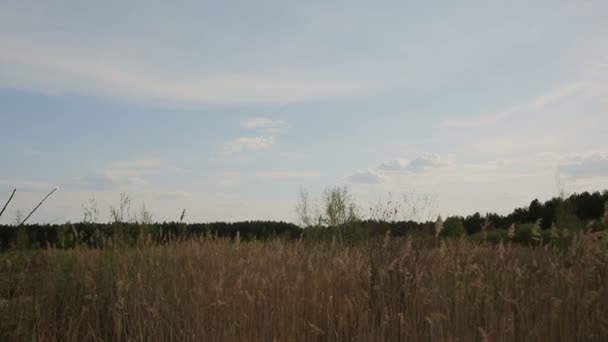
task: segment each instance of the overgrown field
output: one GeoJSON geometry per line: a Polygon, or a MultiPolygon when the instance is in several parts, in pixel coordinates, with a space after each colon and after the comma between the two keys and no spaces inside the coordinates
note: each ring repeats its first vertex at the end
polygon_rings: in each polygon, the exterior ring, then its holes
{"type": "Polygon", "coordinates": [[[568,249],[536,248],[509,244],[475,244],[462,239],[444,240],[427,237],[387,237],[348,247],[335,243],[314,243],[303,240],[240,241],[205,237],[159,245],[97,249],[88,248],[12,250],[0,254],[0,341],[79,341],[411,341],[606,341],[608,337],[608,249],[602,241],[576,240],[568,249]]]}

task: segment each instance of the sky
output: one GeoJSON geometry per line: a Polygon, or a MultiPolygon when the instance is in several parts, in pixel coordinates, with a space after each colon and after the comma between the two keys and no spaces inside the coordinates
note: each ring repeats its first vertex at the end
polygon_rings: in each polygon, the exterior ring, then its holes
{"type": "Polygon", "coordinates": [[[430,197],[434,214],[507,213],[535,198],[546,200],[558,194],[558,177],[568,193],[608,189],[608,2],[604,0],[450,1],[142,1],[50,1],[1,0],[0,8],[0,202],[17,187],[17,194],[0,223],[11,223],[19,213],[31,210],[54,186],[59,188],[30,220],[44,223],[82,220],[84,207],[94,197],[103,221],[109,220],[109,206],[117,206],[122,192],[130,195],[135,213],[145,204],[155,220],[176,220],[186,208],[186,221],[297,220],[294,208],[301,188],[318,198],[327,186],[347,185],[365,215],[370,205],[407,194],[416,198],[430,197]]]}

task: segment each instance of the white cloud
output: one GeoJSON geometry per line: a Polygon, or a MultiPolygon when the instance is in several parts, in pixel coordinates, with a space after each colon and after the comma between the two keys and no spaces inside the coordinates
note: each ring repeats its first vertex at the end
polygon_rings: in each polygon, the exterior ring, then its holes
{"type": "Polygon", "coordinates": [[[516,105],[503,111],[493,114],[486,115],[473,119],[452,119],[446,120],[441,123],[442,126],[450,128],[472,128],[479,127],[496,123],[508,117],[525,111],[541,109],[552,104],[559,102],[571,96],[576,94],[585,89],[589,85],[585,82],[576,82],[571,84],[552,90],[533,99],[523,104],[516,105]]]}
{"type": "Polygon", "coordinates": [[[229,142],[225,144],[222,149],[222,153],[225,155],[229,155],[242,152],[251,150],[252,151],[266,149],[272,146],[275,142],[275,138],[272,136],[267,137],[263,136],[259,136],[255,137],[242,137],[229,142]]]}
{"type": "Polygon", "coordinates": [[[410,162],[407,167],[407,170],[414,173],[421,173],[433,168],[441,167],[447,164],[447,162],[443,161],[441,157],[437,154],[425,153],[410,162]]]}
{"type": "Polygon", "coordinates": [[[409,160],[400,158],[398,158],[387,161],[381,163],[378,168],[381,170],[388,171],[402,171],[406,170],[409,164],[409,160]]]}
{"type": "Polygon", "coordinates": [[[569,97],[578,93],[586,88],[588,84],[584,82],[576,82],[560,88],[554,90],[542,95],[526,104],[525,104],[523,109],[539,109],[558,102],[569,97]]]}
{"type": "Polygon", "coordinates": [[[151,193],[151,194],[156,197],[160,199],[170,200],[179,199],[191,198],[193,196],[192,193],[184,191],[161,191],[157,190],[151,193]]]}
{"type": "Polygon", "coordinates": [[[594,177],[578,178],[574,179],[568,178],[565,187],[566,193],[578,192],[578,193],[586,191],[590,192],[599,191],[603,191],[607,190],[608,176],[592,176],[594,177]]]}
{"type": "Polygon", "coordinates": [[[79,177],[74,180],[73,184],[70,184],[69,188],[88,190],[107,191],[118,189],[123,189],[131,187],[136,187],[148,184],[146,180],[142,178],[141,173],[135,170],[124,170],[108,169],[91,174],[83,177],[79,177]]]}
{"type": "Polygon", "coordinates": [[[431,153],[425,153],[412,160],[401,158],[397,158],[380,163],[377,167],[365,170],[361,170],[347,177],[346,180],[352,183],[363,184],[380,184],[384,183],[388,186],[392,186],[390,183],[400,177],[419,177],[427,172],[449,164],[448,162],[442,159],[440,155],[431,153]]]}
{"type": "Polygon", "coordinates": [[[243,121],[241,124],[242,127],[249,129],[262,131],[268,133],[280,133],[287,132],[289,126],[287,122],[283,120],[275,120],[264,118],[257,118],[249,120],[243,121]]]}
{"type": "Polygon", "coordinates": [[[133,160],[126,160],[109,162],[102,169],[84,176],[75,178],[67,187],[76,190],[89,190],[106,191],[132,189],[140,189],[150,184],[145,178],[151,174],[182,174],[189,171],[170,165],[166,159],[135,159],[133,160]]]}
{"type": "Polygon", "coordinates": [[[569,158],[561,163],[558,170],[563,174],[573,179],[589,178],[594,177],[608,177],[608,152],[593,152],[574,157],[569,158]]]}
{"type": "Polygon", "coordinates": [[[403,159],[397,159],[385,162],[376,168],[358,172],[348,178],[352,183],[381,184],[383,191],[391,192],[400,191],[404,189],[414,189],[426,192],[436,192],[440,193],[454,189],[464,192],[472,186],[487,185],[501,189],[515,190],[504,186],[508,183],[526,185],[530,187],[528,182],[532,179],[542,179],[551,183],[555,172],[556,158],[551,156],[536,155],[528,158],[458,162],[432,154],[426,154],[407,162],[403,159]]]}
{"type": "Polygon", "coordinates": [[[259,178],[280,180],[293,179],[307,179],[319,177],[320,173],[316,172],[304,171],[272,171],[268,172],[263,172],[255,174],[259,178]]]}
{"type": "Polygon", "coordinates": [[[441,167],[447,164],[438,154],[424,153],[411,161],[402,158],[398,158],[382,162],[378,167],[378,169],[386,172],[407,173],[421,173],[433,168],[441,167]]]}
{"type": "Polygon", "coordinates": [[[358,171],[352,175],[348,176],[346,180],[352,183],[363,184],[379,184],[384,182],[385,178],[382,174],[374,170],[367,170],[363,171],[358,171]]]}

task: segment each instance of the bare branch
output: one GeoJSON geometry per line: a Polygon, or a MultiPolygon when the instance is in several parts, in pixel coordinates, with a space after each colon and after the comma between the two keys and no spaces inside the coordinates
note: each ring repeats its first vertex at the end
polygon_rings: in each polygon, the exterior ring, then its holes
{"type": "Polygon", "coordinates": [[[0,218],[6,209],[8,205],[11,201],[12,200],[14,195],[15,195],[16,189],[14,189],[10,197],[4,206],[2,210],[1,212],[0,210],[0,218]]]}
{"type": "Polygon", "coordinates": [[[186,209],[183,209],[183,210],[180,216],[180,223],[184,221],[186,213],[186,209]]]}
{"type": "Polygon", "coordinates": [[[33,214],[43,203],[46,199],[52,195],[57,189],[58,188],[54,188],[50,193],[45,196],[42,200],[29,214],[20,224],[20,225],[24,225],[25,223],[33,214]]]}

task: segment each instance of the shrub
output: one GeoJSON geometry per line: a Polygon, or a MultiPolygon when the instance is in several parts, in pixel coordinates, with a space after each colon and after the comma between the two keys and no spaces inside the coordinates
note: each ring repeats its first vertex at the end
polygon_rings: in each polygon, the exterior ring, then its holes
{"type": "Polygon", "coordinates": [[[542,235],[539,224],[524,223],[526,224],[522,224],[516,225],[514,235],[512,239],[513,242],[527,244],[540,244],[542,235]]]}
{"type": "Polygon", "coordinates": [[[456,238],[464,236],[466,233],[464,226],[463,219],[459,217],[448,217],[443,224],[443,228],[439,235],[440,237],[451,238],[456,238]]]}
{"type": "Polygon", "coordinates": [[[507,241],[509,240],[508,231],[504,229],[494,229],[484,232],[478,232],[470,236],[470,241],[481,242],[486,242],[494,244],[501,242],[507,241]]]}

